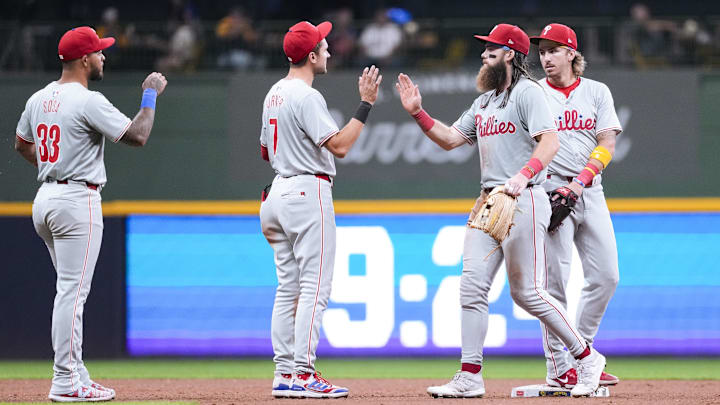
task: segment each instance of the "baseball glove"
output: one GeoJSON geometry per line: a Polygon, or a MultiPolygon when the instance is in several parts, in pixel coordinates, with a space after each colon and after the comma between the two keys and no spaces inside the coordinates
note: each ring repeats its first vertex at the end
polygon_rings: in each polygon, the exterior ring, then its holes
{"type": "Polygon", "coordinates": [[[503,186],[497,186],[488,194],[486,198],[481,197],[476,202],[476,204],[472,211],[468,222],[468,226],[479,229],[487,233],[500,243],[506,238],[513,224],[513,219],[517,203],[516,198],[503,192],[503,186]]]}
{"type": "Polygon", "coordinates": [[[548,231],[552,233],[556,232],[562,222],[573,210],[579,196],[565,185],[556,189],[549,193],[552,214],[551,215],[548,231]]]}

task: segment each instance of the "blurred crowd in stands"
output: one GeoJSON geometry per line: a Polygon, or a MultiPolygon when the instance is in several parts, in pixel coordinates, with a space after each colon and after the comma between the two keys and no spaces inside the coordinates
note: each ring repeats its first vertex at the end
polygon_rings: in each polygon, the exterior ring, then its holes
{"type": "MultiPolygon", "coordinates": [[[[471,34],[488,32],[495,23],[503,21],[518,24],[531,35],[537,34],[545,24],[557,20],[575,28],[582,52],[593,66],[635,67],[639,69],[685,66],[720,67],[720,6],[693,7],[680,5],[659,17],[652,13],[657,2],[647,3],[588,1],[585,15],[580,8],[563,13],[553,12],[549,5],[558,1],[520,0],[515,17],[487,16],[474,10],[463,13],[452,0],[443,2],[411,1],[390,3],[371,1],[359,8],[351,2],[337,1],[324,6],[322,2],[313,6],[318,14],[308,15],[280,0],[220,2],[223,7],[210,9],[198,0],[150,0],[162,3],[162,11],[154,8],[152,20],[137,17],[137,9],[122,15],[128,7],[142,5],[138,1],[120,2],[96,10],[97,2],[69,0],[70,14],[59,20],[42,14],[42,0],[9,0],[18,3],[12,20],[6,17],[13,14],[8,5],[0,16],[0,71],[33,71],[54,70],[57,65],[57,41],[64,31],[76,25],[89,25],[95,27],[99,35],[116,37],[117,45],[105,51],[107,58],[106,64],[114,70],[143,70],[154,69],[165,72],[192,72],[209,70],[252,71],[286,67],[287,63],[282,51],[282,38],[289,26],[300,19],[309,19],[315,23],[329,19],[334,25],[328,40],[331,54],[329,64],[336,68],[351,68],[375,64],[384,68],[414,67],[424,69],[478,68],[481,49],[474,42],[471,34]],[[566,15],[551,20],[544,15],[566,15]]],[[[495,1],[499,7],[507,2],[495,1]]]]}

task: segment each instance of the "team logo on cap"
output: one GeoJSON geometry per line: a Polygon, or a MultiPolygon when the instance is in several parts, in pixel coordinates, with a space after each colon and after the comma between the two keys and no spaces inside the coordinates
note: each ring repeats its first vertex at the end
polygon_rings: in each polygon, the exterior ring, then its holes
{"type": "Polygon", "coordinates": [[[553,26],[549,25],[544,28],[543,33],[543,34],[541,35],[546,36],[550,29],[552,29],[552,27],[553,26]]]}
{"type": "Polygon", "coordinates": [[[508,39],[508,43],[512,45],[513,44],[515,43],[511,40],[513,39],[508,39]]]}

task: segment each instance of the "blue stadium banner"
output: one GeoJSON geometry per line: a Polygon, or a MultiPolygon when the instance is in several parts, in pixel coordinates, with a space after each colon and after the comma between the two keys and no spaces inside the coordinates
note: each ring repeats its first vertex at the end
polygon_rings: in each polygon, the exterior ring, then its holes
{"type": "MultiPolygon", "coordinates": [[[[272,250],[262,235],[258,216],[130,216],[127,220],[127,350],[132,355],[223,355],[242,356],[271,355],[270,324],[276,281],[272,250]]],[[[330,304],[324,316],[318,355],[355,356],[460,355],[459,279],[461,272],[465,215],[451,214],[433,215],[415,214],[411,215],[338,215],[336,263],[330,304]]],[[[717,248],[720,244],[720,214],[632,214],[613,214],[620,259],[620,282],[594,343],[598,349],[609,355],[657,354],[702,355],[720,353],[720,272],[716,272],[717,248]]],[[[485,354],[526,355],[542,353],[539,322],[512,303],[505,271],[501,268],[490,291],[490,324],[485,354]]],[[[574,317],[582,282],[582,270],[575,251],[568,291],[570,317],[574,317]]]]}

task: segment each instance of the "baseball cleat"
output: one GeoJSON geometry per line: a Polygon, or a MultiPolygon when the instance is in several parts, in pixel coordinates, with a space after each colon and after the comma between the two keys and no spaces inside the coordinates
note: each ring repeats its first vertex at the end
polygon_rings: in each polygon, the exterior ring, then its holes
{"type": "Polygon", "coordinates": [[[606,360],[604,356],[598,352],[593,347],[590,354],[584,358],[577,361],[577,373],[578,380],[576,385],[571,389],[571,395],[574,397],[590,396],[598,389],[601,375],[606,364],[606,360]]]}
{"type": "Polygon", "coordinates": [[[292,397],[292,393],[291,389],[292,385],[292,374],[281,374],[277,373],[274,378],[272,386],[272,396],[278,398],[283,398],[292,397]]]}
{"type": "Polygon", "coordinates": [[[600,378],[600,382],[599,385],[602,386],[609,386],[618,384],[620,380],[617,376],[611,374],[604,371],[603,371],[600,378]]]}
{"type": "Polygon", "coordinates": [[[115,395],[114,390],[113,392],[102,390],[88,386],[84,386],[73,392],[65,394],[59,394],[49,393],[48,398],[54,402],[93,402],[108,401],[113,399],[115,395]]]}
{"type": "Polygon", "coordinates": [[[319,372],[313,373],[303,373],[296,375],[292,382],[291,389],[290,387],[292,397],[306,398],[334,398],[347,397],[350,391],[346,388],[333,385],[333,384],[321,377],[319,372]]]}
{"type": "Polygon", "coordinates": [[[89,386],[98,390],[110,392],[113,398],[115,398],[116,394],[115,390],[111,388],[103,386],[103,385],[98,383],[91,380],[89,386]]]}
{"type": "Polygon", "coordinates": [[[454,376],[451,381],[446,384],[439,386],[432,386],[427,388],[428,394],[435,398],[445,397],[456,398],[478,398],[483,396],[485,392],[484,382],[481,373],[472,373],[459,370],[454,376]]]}
{"type": "Polygon", "coordinates": [[[566,388],[573,388],[577,383],[577,373],[575,369],[571,368],[562,375],[554,378],[546,375],[546,383],[551,386],[555,387],[566,388]]]}

